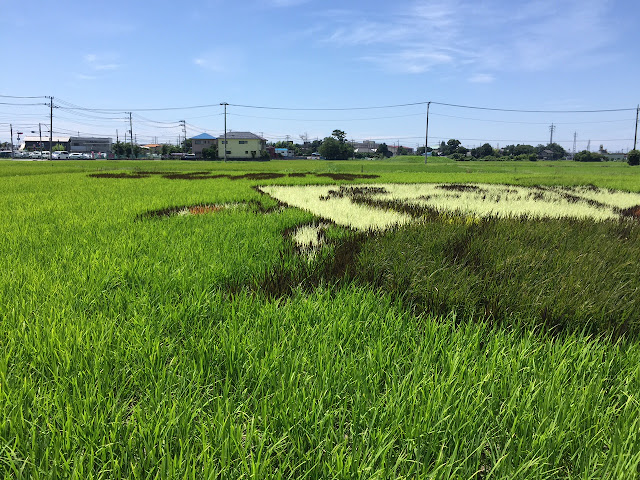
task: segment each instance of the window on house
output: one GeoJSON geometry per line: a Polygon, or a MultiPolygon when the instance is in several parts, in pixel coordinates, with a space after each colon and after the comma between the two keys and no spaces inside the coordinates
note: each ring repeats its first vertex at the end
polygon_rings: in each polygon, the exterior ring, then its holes
{"type": "Polygon", "coordinates": [[[228,155],[232,153],[231,151],[227,150],[226,153],[228,155]]]}
{"type": "Polygon", "coordinates": [[[200,140],[196,140],[195,143],[196,145],[200,145],[201,143],[201,141],[200,140]]]}
{"type": "Polygon", "coordinates": [[[249,142],[245,140],[241,140],[240,139],[239,144],[246,144],[249,142]]]}
{"type": "Polygon", "coordinates": [[[245,154],[248,154],[250,152],[246,151],[245,150],[245,154]]]}

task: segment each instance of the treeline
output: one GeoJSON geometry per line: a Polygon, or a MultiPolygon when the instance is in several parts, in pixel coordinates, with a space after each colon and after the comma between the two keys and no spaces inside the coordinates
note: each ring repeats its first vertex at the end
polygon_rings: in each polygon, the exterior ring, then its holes
{"type": "Polygon", "coordinates": [[[508,145],[503,148],[493,148],[488,142],[478,147],[469,149],[463,146],[459,140],[455,139],[451,139],[446,142],[442,141],[439,147],[433,150],[433,155],[440,156],[447,156],[456,160],[462,161],[473,160],[496,161],[507,160],[535,161],[539,159],[552,160],[557,160],[567,157],[567,152],[563,147],[556,143],[552,143],[545,145],[540,144],[535,146],[524,144],[508,145]]]}

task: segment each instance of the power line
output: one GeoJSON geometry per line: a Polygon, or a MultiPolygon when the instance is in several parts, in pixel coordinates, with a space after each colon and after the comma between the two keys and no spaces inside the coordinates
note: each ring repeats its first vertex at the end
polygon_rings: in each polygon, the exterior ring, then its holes
{"type": "Polygon", "coordinates": [[[0,95],[0,98],[5,98],[24,99],[37,99],[41,98],[45,99],[50,97],[44,96],[22,96],[4,95],[0,95]]]}
{"type": "Polygon", "coordinates": [[[473,106],[435,102],[430,102],[433,104],[458,108],[494,111],[524,113],[597,113],[612,112],[631,111],[635,111],[637,108],[600,109],[590,110],[539,110],[517,109],[486,107],[473,106]]]}
{"type": "MultiPolygon", "coordinates": [[[[496,107],[488,107],[432,101],[425,101],[373,106],[325,108],[305,107],[286,107],[240,104],[230,103],[227,105],[242,108],[293,111],[341,111],[397,108],[431,104],[456,108],[491,111],[523,113],[603,113],[607,112],[636,111],[636,107],[624,108],[594,109],[563,109],[559,110],[547,109],[523,109],[496,107]]],[[[119,112],[160,111],[183,110],[220,107],[221,103],[188,106],[168,107],[142,108],[131,108],[125,109],[85,107],[79,106],[63,100],[57,100],[67,106],[71,109],[98,112],[119,112]]],[[[0,96],[7,98],[49,98],[47,97],[20,97],[0,96]]]]}
{"type": "Polygon", "coordinates": [[[0,105],[4,105],[23,106],[38,106],[49,105],[46,103],[24,103],[6,102],[0,102],[0,105]]]}

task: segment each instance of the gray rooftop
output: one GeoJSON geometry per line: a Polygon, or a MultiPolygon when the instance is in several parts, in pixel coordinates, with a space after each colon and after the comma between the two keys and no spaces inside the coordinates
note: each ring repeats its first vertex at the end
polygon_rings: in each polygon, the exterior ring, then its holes
{"type": "MultiPolygon", "coordinates": [[[[227,139],[253,139],[266,140],[261,137],[250,132],[228,131],[226,134],[227,139]]],[[[224,135],[220,135],[220,139],[224,139],[224,135]]]]}

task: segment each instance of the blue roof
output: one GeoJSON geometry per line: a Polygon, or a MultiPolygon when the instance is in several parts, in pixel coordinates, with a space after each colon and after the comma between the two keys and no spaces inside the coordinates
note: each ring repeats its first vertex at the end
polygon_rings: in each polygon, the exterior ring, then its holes
{"type": "Polygon", "coordinates": [[[215,140],[216,138],[206,133],[202,133],[202,134],[192,137],[191,138],[191,139],[202,140],[215,140]]]}

